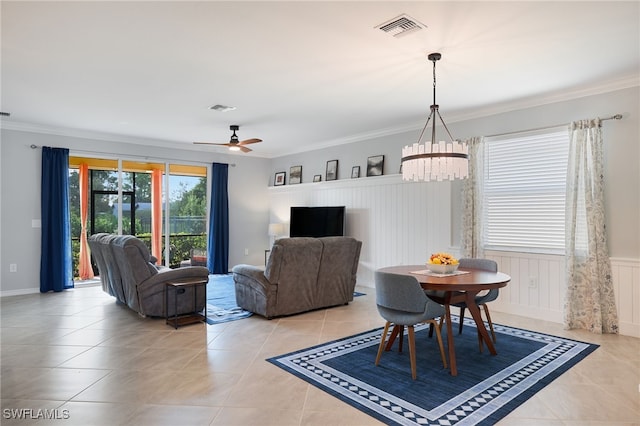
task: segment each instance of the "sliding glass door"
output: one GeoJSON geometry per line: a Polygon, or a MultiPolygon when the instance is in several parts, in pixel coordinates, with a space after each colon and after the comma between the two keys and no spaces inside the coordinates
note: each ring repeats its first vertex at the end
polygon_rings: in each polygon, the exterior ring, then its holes
{"type": "Polygon", "coordinates": [[[177,267],[189,260],[194,248],[206,251],[207,215],[207,167],[164,163],[145,163],[133,161],[70,157],[70,197],[74,269],[76,276],[79,270],[80,220],[80,204],[78,170],[80,164],[88,164],[90,177],[89,182],[87,233],[91,235],[97,233],[125,234],[134,235],[146,243],[152,253],[158,257],[158,264],[177,267]],[[158,187],[158,197],[152,197],[154,186],[158,187]],[[157,173],[154,184],[152,174],[157,173]],[[160,223],[160,227],[154,227],[153,223],[160,223]],[[153,250],[154,240],[158,246],[153,250]]]}

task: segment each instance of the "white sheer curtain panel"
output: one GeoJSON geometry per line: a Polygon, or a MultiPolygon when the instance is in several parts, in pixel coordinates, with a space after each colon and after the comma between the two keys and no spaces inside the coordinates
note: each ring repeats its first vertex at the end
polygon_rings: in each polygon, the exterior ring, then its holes
{"type": "Polygon", "coordinates": [[[471,258],[483,258],[482,237],[482,218],[483,214],[482,205],[482,188],[484,164],[484,146],[482,137],[474,137],[465,141],[469,149],[468,178],[463,182],[462,195],[462,212],[461,253],[462,257],[471,258]]]}
{"type": "Polygon", "coordinates": [[[570,127],[570,140],[566,197],[566,256],[565,254],[567,288],[564,309],[564,324],[567,329],[585,329],[595,333],[618,333],[618,323],[605,228],[604,187],[603,144],[600,119],[574,121],[570,127]]]}

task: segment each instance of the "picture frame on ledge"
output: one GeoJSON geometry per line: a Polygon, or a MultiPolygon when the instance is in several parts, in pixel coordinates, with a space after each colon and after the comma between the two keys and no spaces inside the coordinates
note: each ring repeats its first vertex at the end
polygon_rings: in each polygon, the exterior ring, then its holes
{"type": "Polygon", "coordinates": [[[360,166],[354,166],[352,167],[351,178],[359,178],[360,176],[360,166]]]}
{"type": "Polygon", "coordinates": [[[314,175],[313,180],[313,182],[321,182],[322,176],[320,175],[314,175]]]}
{"type": "Polygon", "coordinates": [[[289,184],[299,184],[301,183],[302,173],[302,166],[300,165],[298,166],[292,166],[290,169],[290,173],[289,184]]]}
{"type": "Polygon", "coordinates": [[[379,176],[383,175],[384,159],[384,155],[378,155],[374,156],[368,157],[367,162],[367,177],[372,176],[379,176]]]}
{"type": "Polygon", "coordinates": [[[282,171],[284,172],[278,172],[275,174],[274,181],[274,186],[280,186],[285,185],[286,172],[282,171]]]}
{"type": "Polygon", "coordinates": [[[329,160],[331,161],[327,161],[326,168],[326,175],[325,180],[328,181],[337,180],[338,170],[338,160],[329,160]]]}

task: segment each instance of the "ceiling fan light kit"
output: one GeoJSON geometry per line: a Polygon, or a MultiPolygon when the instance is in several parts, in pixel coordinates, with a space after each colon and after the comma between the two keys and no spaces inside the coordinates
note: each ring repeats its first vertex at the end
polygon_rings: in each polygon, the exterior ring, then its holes
{"type": "Polygon", "coordinates": [[[227,146],[230,151],[241,151],[245,153],[251,152],[252,150],[244,145],[262,142],[261,139],[254,138],[240,141],[237,135],[236,136],[236,131],[239,130],[239,125],[231,125],[230,129],[233,133],[228,143],[197,142],[193,142],[195,144],[216,145],[221,146],[227,146]]]}

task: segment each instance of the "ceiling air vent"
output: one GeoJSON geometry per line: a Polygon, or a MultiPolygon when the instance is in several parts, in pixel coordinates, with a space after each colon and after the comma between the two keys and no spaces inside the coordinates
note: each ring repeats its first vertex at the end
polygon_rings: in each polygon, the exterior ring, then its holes
{"type": "Polygon", "coordinates": [[[423,24],[405,14],[403,14],[375,27],[383,31],[396,37],[402,36],[416,31],[427,27],[423,24]]]}
{"type": "Polygon", "coordinates": [[[219,104],[217,104],[210,107],[209,108],[209,109],[220,112],[226,112],[231,111],[236,109],[236,107],[223,105],[219,104]]]}

